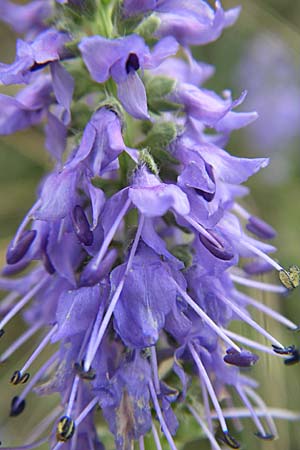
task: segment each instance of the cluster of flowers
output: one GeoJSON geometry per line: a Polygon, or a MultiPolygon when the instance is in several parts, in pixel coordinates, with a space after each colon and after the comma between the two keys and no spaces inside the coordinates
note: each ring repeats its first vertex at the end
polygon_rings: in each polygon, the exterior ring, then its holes
{"type": "Polygon", "coordinates": [[[0,288],[9,292],[1,304],[1,336],[8,323],[21,311],[28,328],[0,357],[4,362],[37,332],[42,334],[40,343],[23,365],[12,374],[11,384],[27,386],[11,402],[10,417],[26,414],[26,398],[31,391],[44,395],[59,393],[62,401],[38,426],[33,435],[37,438],[26,449],[33,448],[48,440],[52,449],[104,449],[97,432],[97,406],[101,409],[118,449],[131,449],[135,440],[143,450],[150,433],[158,450],[165,439],[172,450],[176,449],[177,416],[185,412],[198,423],[215,450],[224,444],[239,449],[239,443],[228,431],[226,416],[251,416],[257,428],[257,437],[274,439],[276,431],[271,412],[255,391],[256,383],[239,370],[256,364],[258,356],[240,345],[280,357],[289,365],[299,360],[295,346],[285,346],[254,320],[247,309],[250,305],[291,329],[298,329],[296,324],[236,288],[236,284],[281,294],[299,285],[299,270],[295,265],[286,271],[268,255],[275,248],[259,239],[270,239],[276,234],[270,226],[244,209],[237,200],[248,192],[241,184],[268,163],[268,159],[248,159],[232,156],[223,149],[232,130],[245,126],[256,118],[256,114],[232,111],[244,101],[245,93],[234,101],[227,90],[220,96],[200,86],[213,72],[213,66],[194,60],[190,46],[205,44],[214,40],[237,19],[239,8],[224,11],[219,1],[212,7],[202,0],[72,0],[66,1],[34,0],[23,6],[0,0],[0,17],[26,36],[17,41],[17,55],[13,64],[0,64],[0,81],[4,84],[27,84],[13,97],[0,94],[0,134],[10,134],[28,127],[45,123],[45,146],[55,162],[54,170],[41,182],[36,202],[25,217],[7,251],[7,262],[0,279],[0,288]],[[239,320],[251,326],[271,343],[269,347],[227,330],[231,320],[239,320]],[[279,272],[283,286],[254,281],[251,276],[274,268],[279,272]],[[57,349],[32,377],[28,371],[49,343],[58,343],[57,349]],[[232,405],[231,393],[237,395],[245,408],[222,409],[220,401],[232,405]],[[252,258],[251,262],[237,266],[241,257],[252,258]],[[52,426],[51,436],[45,432],[52,426]]]}

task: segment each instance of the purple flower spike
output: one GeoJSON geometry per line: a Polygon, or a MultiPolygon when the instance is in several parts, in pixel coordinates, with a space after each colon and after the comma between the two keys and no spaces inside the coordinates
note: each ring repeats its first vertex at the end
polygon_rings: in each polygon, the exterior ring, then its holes
{"type": "Polygon", "coordinates": [[[17,263],[25,256],[36,236],[36,230],[26,230],[18,239],[15,243],[14,240],[11,245],[9,247],[7,251],[6,258],[7,264],[13,264],[17,263]]]}
{"type": "Polygon", "coordinates": [[[248,367],[252,366],[258,361],[259,357],[251,352],[246,350],[241,350],[241,352],[239,352],[235,349],[234,348],[230,348],[226,350],[226,354],[224,357],[224,361],[229,364],[240,367],[248,367]]]}
{"type": "Polygon", "coordinates": [[[80,242],[87,246],[88,246],[92,245],[93,241],[93,233],[90,229],[90,226],[84,211],[81,206],[77,205],[73,208],[72,216],[73,228],[80,242]]]}
{"type": "Polygon", "coordinates": [[[276,235],[276,231],[268,224],[261,219],[255,216],[250,216],[246,225],[246,228],[251,232],[260,238],[265,239],[272,239],[277,236],[276,235]]]}

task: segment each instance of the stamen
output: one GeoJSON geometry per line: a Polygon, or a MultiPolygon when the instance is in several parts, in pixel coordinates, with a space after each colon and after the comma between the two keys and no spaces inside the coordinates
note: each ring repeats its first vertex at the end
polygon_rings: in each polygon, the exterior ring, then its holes
{"type": "Polygon", "coordinates": [[[274,437],[274,438],[278,435],[276,426],[273,419],[272,415],[270,413],[270,409],[269,409],[261,398],[254,390],[247,386],[244,386],[244,390],[247,394],[265,414],[265,419],[271,432],[271,433],[274,437]]]}
{"type": "Polygon", "coordinates": [[[245,313],[239,309],[239,307],[234,304],[224,296],[223,295],[219,293],[217,297],[232,309],[232,310],[248,324],[278,347],[280,347],[284,348],[284,346],[276,339],[256,322],[250,317],[245,313]]]}
{"type": "Polygon", "coordinates": [[[218,439],[223,442],[227,445],[234,449],[236,449],[240,448],[240,445],[238,441],[232,436],[227,432],[228,433],[223,433],[223,436],[218,439]]]}
{"type": "Polygon", "coordinates": [[[264,429],[264,428],[256,414],[254,408],[245,394],[241,386],[237,385],[235,388],[244,404],[248,409],[255,424],[261,436],[267,436],[267,434],[264,429]]]}
{"type": "Polygon", "coordinates": [[[75,362],[73,366],[77,374],[81,379],[91,381],[95,379],[96,375],[96,374],[92,368],[92,367],[87,371],[85,371],[84,366],[84,361],[83,359],[81,363],[75,362]]]}
{"type": "Polygon", "coordinates": [[[262,251],[250,243],[245,240],[241,243],[255,254],[260,257],[267,262],[278,271],[280,271],[284,270],[283,267],[262,251]]]}
{"type": "Polygon", "coordinates": [[[298,287],[300,283],[300,270],[298,266],[294,265],[288,268],[288,270],[284,270],[284,269],[279,272],[279,278],[281,282],[287,289],[292,290],[298,287]]]}
{"type": "Polygon", "coordinates": [[[160,424],[163,432],[167,440],[169,445],[172,450],[177,450],[177,448],[175,444],[171,434],[164,419],[156,394],[154,386],[152,381],[150,379],[149,384],[150,394],[151,394],[153,405],[156,412],[157,417],[160,424]]]}
{"type": "Polygon", "coordinates": [[[198,223],[197,221],[190,217],[186,216],[184,216],[184,219],[189,223],[203,236],[209,241],[216,247],[220,249],[222,249],[222,246],[219,241],[215,239],[215,237],[210,234],[206,229],[199,224],[198,223]]]}
{"type": "Polygon", "coordinates": [[[278,354],[281,355],[293,355],[295,351],[296,350],[294,345],[286,347],[283,349],[274,345],[272,345],[273,351],[278,354]]]}
{"type": "MultiPolygon", "coordinates": [[[[269,415],[273,418],[291,421],[300,421],[300,414],[289,410],[277,408],[268,408],[267,411],[269,415]]],[[[239,418],[249,418],[250,414],[249,410],[245,408],[230,408],[222,410],[224,415],[227,419],[239,418]]],[[[265,411],[261,409],[255,408],[255,412],[258,417],[265,417],[265,411]]],[[[213,419],[218,419],[216,412],[212,411],[211,415],[213,419]]]]}
{"type": "Polygon", "coordinates": [[[75,400],[77,393],[79,381],[80,380],[79,376],[75,375],[73,383],[69,400],[68,405],[66,412],[66,416],[70,416],[72,411],[72,410],[75,400]]]}
{"type": "Polygon", "coordinates": [[[28,380],[30,378],[30,374],[26,372],[23,375],[20,371],[16,370],[13,374],[10,380],[10,383],[14,385],[23,384],[25,384],[28,380]]]}
{"type": "Polygon", "coordinates": [[[0,323],[0,330],[22,309],[32,298],[40,289],[48,278],[48,276],[44,276],[41,281],[34,286],[16,305],[12,308],[2,320],[0,323]]]}
{"type": "MultiPolygon", "coordinates": [[[[233,332],[229,330],[223,329],[224,333],[241,343],[250,347],[266,353],[270,354],[275,357],[273,349],[269,347],[252,340],[233,332]]],[[[285,349],[286,348],[279,347],[276,347],[284,351],[285,349]]],[[[277,351],[277,356],[281,356],[278,353],[277,351]]]]}
{"type": "Polygon", "coordinates": [[[85,359],[83,362],[83,369],[85,373],[89,373],[91,369],[90,365],[93,357],[93,353],[97,339],[97,338],[101,324],[104,312],[104,304],[101,304],[96,317],[93,327],[92,333],[89,342],[86,354],[85,359]]]}
{"type": "Polygon", "coordinates": [[[279,285],[275,285],[267,283],[260,282],[255,280],[249,279],[230,273],[230,276],[231,280],[241,285],[257,289],[264,291],[278,293],[286,293],[286,291],[285,287],[279,285]]]}
{"type": "Polygon", "coordinates": [[[16,351],[34,335],[41,327],[41,322],[37,322],[37,323],[24,332],[11,346],[7,348],[7,349],[2,355],[0,358],[0,363],[2,363],[5,361],[16,351]]]}
{"type": "Polygon", "coordinates": [[[215,438],[210,429],[206,426],[205,422],[204,422],[196,411],[191,405],[187,405],[187,407],[191,413],[194,417],[197,422],[206,435],[210,442],[213,450],[221,450],[221,448],[215,438]]]}
{"type": "Polygon", "coordinates": [[[184,299],[191,307],[203,320],[205,322],[215,331],[218,336],[219,336],[232,347],[236,349],[237,351],[241,351],[241,350],[224,332],[221,327],[220,327],[214,322],[212,320],[198,305],[174,280],[173,279],[174,284],[175,284],[177,289],[180,294],[184,299]]]}
{"type": "Polygon", "coordinates": [[[115,221],[109,231],[105,237],[96,259],[92,262],[92,267],[95,271],[96,270],[98,269],[99,265],[103,258],[119,226],[129,207],[132,201],[128,199],[119,213],[115,220],[115,221]]]}
{"type": "Polygon", "coordinates": [[[228,430],[226,422],[223,415],[222,410],[219,403],[211,382],[199,356],[194,347],[190,342],[188,345],[189,348],[195,363],[196,363],[200,377],[203,377],[203,380],[206,386],[212,402],[218,415],[218,417],[220,424],[223,433],[228,433],[228,430]]]}
{"type": "Polygon", "coordinates": [[[142,435],[139,439],[139,449],[141,450],[145,450],[144,439],[142,435]]]}
{"type": "MultiPolygon", "coordinates": [[[[18,297],[20,295],[18,292],[14,291],[12,291],[1,300],[0,309],[0,315],[5,314],[7,311],[18,297]]],[[[1,289],[1,285],[0,287],[1,289]]]]}
{"type": "Polygon", "coordinates": [[[57,425],[56,433],[56,437],[58,441],[65,442],[72,438],[73,435],[75,430],[75,422],[71,418],[67,416],[62,416],[64,417],[61,417],[57,425]]]}
{"type": "Polygon", "coordinates": [[[29,383],[26,386],[18,398],[19,402],[26,398],[27,395],[31,390],[36,383],[42,378],[44,374],[48,369],[55,361],[59,355],[59,352],[57,351],[46,361],[31,379],[29,383]]]}
{"type": "Polygon", "coordinates": [[[300,355],[298,350],[296,349],[295,349],[291,357],[284,360],[284,364],[287,365],[292,365],[297,364],[300,360],[300,355]]]}
{"type": "Polygon", "coordinates": [[[37,357],[47,345],[49,342],[53,334],[57,331],[58,326],[57,324],[52,327],[52,328],[46,335],[32,354],[23,366],[21,370],[20,369],[20,373],[24,373],[31,365],[37,357]]]}
{"type": "Polygon", "coordinates": [[[26,405],[25,400],[19,400],[21,399],[17,396],[16,396],[12,398],[10,413],[9,415],[12,417],[15,417],[19,415],[24,411],[25,405],[26,405]]]}
{"type": "Polygon", "coordinates": [[[203,377],[200,376],[200,380],[202,396],[203,399],[205,416],[209,429],[209,430],[212,434],[213,430],[213,425],[210,414],[210,408],[208,394],[206,386],[204,382],[203,377]]]}
{"type": "Polygon", "coordinates": [[[118,301],[124,286],[126,278],[131,268],[132,264],[137,248],[140,238],[144,223],[144,217],[145,216],[141,215],[138,227],[134,241],[132,245],[124,274],[116,289],[106,312],[104,316],[94,343],[90,350],[90,353],[86,357],[84,364],[85,371],[88,371],[101,342],[110,320],[116,305],[118,301]]]}
{"type": "Polygon", "coordinates": [[[261,311],[278,322],[286,326],[293,331],[297,331],[298,329],[298,325],[297,325],[276,311],[246,295],[240,293],[240,297],[242,298],[250,305],[261,311]]]}
{"type": "Polygon", "coordinates": [[[162,450],[162,448],[158,434],[158,433],[155,426],[153,422],[152,423],[152,432],[154,440],[157,450],[162,450]]]}
{"type": "Polygon", "coordinates": [[[160,382],[159,378],[158,369],[157,356],[155,346],[152,346],[151,349],[151,359],[150,357],[152,370],[154,384],[157,395],[161,394],[160,393],[160,382]]]}

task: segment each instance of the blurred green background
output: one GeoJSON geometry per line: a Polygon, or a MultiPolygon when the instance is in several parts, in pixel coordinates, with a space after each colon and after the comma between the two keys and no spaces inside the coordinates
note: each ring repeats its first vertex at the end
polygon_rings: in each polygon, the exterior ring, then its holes
{"type": "MultiPolygon", "coordinates": [[[[268,101],[269,114],[265,122],[265,131],[271,134],[277,131],[278,124],[272,115],[278,102],[279,89],[273,76],[284,67],[287,71],[292,71],[292,78],[296,94],[300,88],[300,1],[290,0],[223,0],[223,7],[242,5],[241,17],[235,26],[225,31],[219,40],[196,51],[199,58],[216,66],[216,75],[205,85],[220,93],[225,89],[231,89],[234,97],[238,97],[242,89],[247,89],[247,76],[244,85],[240,75],[241,63],[250,62],[254,71],[251,80],[265,65],[269,68],[264,75],[265,85],[258,82],[257,89],[248,93],[248,98],[239,110],[247,110],[247,100],[252,104],[255,97],[268,101]],[[262,45],[278,41],[284,54],[283,60],[280,55],[277,63],[272,62],[268,65],[268,51],[251,64],[251,45],[259,36],[262,45]]],[[[263,141],[254,144],[251,128],[234,132],[227,148],[231,153],[242,156],[271,156],[271,165],[248,182],[251,192],[245,203],[252,212],[262,217],[278,230],[278,236],[275,241],[278,251],[276,256],[284,266],[300,263],[299,225],[300,221],[299,195],[300,191],[300,121],[295,120],[294,127],[286,131],[286,140],[275,143],[274,150],[265,148],[263,141]]],[[[4,261],[5,249],[22,217],[32,204],[39,181],[51,163],[43,147],[43,131],[42,126],[6,137],[0,137],[0,260],[2,265],[4,261]]],[[[259,392],[269,406],[287,408],[300,411],[300,366],[283,367],[282,361],[262,355],[260,362],[253,370],[253,376],[262,383],[259,392]]],[[[7,421],[7,411],[11,397],[15,395],[16,387],[7,384],[13,370],[19,367],[18,358],[24,359],[24,349],[9,366],[0,366],[1,390],[0,417],[0,438],[10,435],[20,443],[20,438],[49,408],[49,400],[40,401],[39,406],[29,397],[31,408],[25,415],[7,421]]],[[[280,440],[264,443],[253,436],[254,425],[246,421],[242,437],[237,436],[243,443],[243,448],[253,449],[295,450],[300,449],[300,424],[278,421],[280,440]]],[[[278,309],[294,321],[300,323],[299,293],[295,292],[287,298],[280,299],[269,295],[258,295],[265,303],[278,309]]],[[[6,25],[0,24],[0,61],[12,62],[15,52],[15,35],[6,25]]],[[[293,335],[257,313],[256,319],[286,344],[299,341],[300,335],[293,335]]],[[[10,330],[10,336],[2,339],[0,352],[19,334],[22,323],[14,323],[10,330]]],[[[0,92],[13,93],[14,89],[0,87],[0,92]]],[[[300,108],[300,96],[294,95],[294,101],[300,108]]],[[[209,448],[208,444],[201,442],[201,449],[209,448]]],[[[286,90],[290,89],[292,81],[287,81],[286,90]]],[[[285,103],[282,99],[282,113],[285,114],[285,103]]],[[[276,281],[274,277],[263,278],[267,281],[276,281]]],[[[34,344],[34,339],[29,343],[34,344]]]]}

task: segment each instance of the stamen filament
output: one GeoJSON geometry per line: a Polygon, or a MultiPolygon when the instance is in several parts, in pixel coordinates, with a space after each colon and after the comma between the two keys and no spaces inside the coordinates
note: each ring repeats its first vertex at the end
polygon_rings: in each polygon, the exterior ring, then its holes
{"type": "Polygon", "coordinates": [[[37,357],[43,350],[47,345],[49,342],[52,336],[56,331],[58,327],[58,325],[57,324],[52,327],[52,328],[46,335],[42,340],[38,346],[20,370],[21,373],[25,372],[31,365],[37,357]]]}
{"type": "Polygon", "coordinates": [[[205,322],[215,331],[217,335],[219,335],[222,339],[239,352],[242,350],[223,332],[222,328],[217,325],[198,305],[177,283],[173,280],[180,294],[191,307],[203,320],[205,322]]]}
{"type": "Polygon", "coordinates": [[[151,393],[152,400],[157,417],[160,424],[163,432],[168,442],[171,449],[173,450],[177,450],[177,448],[175,444],[171,434],[164,419],[158,400],[156,394],[154,386],[152,381],[150,379],[149,383],[150,395],[151,393]]]}
{"type": "Polygon", "coordinates": [[[70,416],[71,416],[72,409],[74,404],[77,393],[78,386],[79,382],[79,378],[80,379],[78,375],[76,375],[73,382],[69,400],[67,409],[65,415],[69,417],[70,416]]]}
{"type": "MultiPolygon", "coordinates": [[[[291,421],[300,421],[300,415],[298,412],[294,412],[289,410],[277,408],[268,408],[267,410],[269,415],[273,418],[286,420],[291,421]]],[[[250,411],[246,408],[228,408],[223,410],[223,416],[229,419],[234,418],[246,418],[250,417],[250,411]]],[[[254,408],[255,413],[259,417],[265,417],[265,411],[258,408],[254,408]]],[[[211,411],[211,417],[214,419],[218,419],[218,415],[215,411],[211,411]]]]}
{"type": "Polygon", "coordinates": [[[128,199],[119,213],[112,226],[109,231],[105,237],[99,252],[94,262],[93,261],[93,266],[96,270],[97,269],[105,254],[119,226],[129,207],[132,201],[128,199]]]}
{"type": "Polygon", "coordinates": [[[241,285],[257,289],[264,291],[277,293],[282,294],[286,293],[287,289],[283,286],[260,282],[255,280],[249,279],[230,273],[230,276],[231,280],[241,285]]]}
{"type": "Polygon", "coordinates": [[[94,345],[90,352],[89,359],[86,358],[84,362],[84,367],[86,371],[88,371],[101,342],[110,320],[114,310],[124,286],[127,275],[131,268],[132,264],[137,248],[141,234],[144,223],[144,217],[145,216],[141,215],[138,227],[134,241],[131,248],[125,272],[121,280],[118,285],[103,319],[94,345]]]}
{"type": "Polygon", "coordinates": [[[158,433],[155,426],[153,422],[152,423],[152,432],[154,440],[157,450],[162,450],[162,448],[161,443],[159,438],[158,433]]]}
{"type": "Polygon", "coordinates": [[[266,434],[266,433],[263,426],[255,412],[254,408],[245,394],[241,386],[238,384],[235,388],[244,404],[248,409],[253,420],[258,430],[261,434],[263,436],[267,435],[266,434]]]}
{"type": "Polygon", "coordinates": [[[0,329],[1,329],[19,312],[32,298],[40,289],[45,282],[48,277],[48,275],[41,279],[39,283],[38,283],[20,300],[6,315],[2,320],[0,323],[0,329]]]}
{"type": "Polygon", "coordinates": [[[204,236],[218,248],[222,248],[222,247],[218,241],[203,227],[195,220],[193,218],[186,216],[184,216],[184,219],[194,227],[198,232],[204,236]]]}
{"type": "Polygon", "coordinates": [[[284,348],[282,344],[263,328],[255,321],[245,313],[239,309],[239,307],[234,304],[229,300],[227,298],[220,294],[218,294],[218,298],[226,304],[240,317],[248,324],[251,326],[270,341],[274,344],[279,347],[284,348]]]}
{"type": "Polygon", "coordinates": [[[274,260],[262,251],[251,244],[245,240],[242,241],[243,245],[253,252],[255,254],[263,259],[276,269],[278,271],[284,270],[284,268],[274,260]]]}
{"type": "Polygon", "coordinates": [[[281,323],[286,326],[292,330],[296,330],[298,329],[298,325],[297,325],[284,316],[265,305],[248,296],[244,294],[241,294],[242,298],[246,300],[248,304],[263,312],[267,315],[271,317],[278,322],[281,323]]]}
{"type": "Polygon", "coordinates": [[[46,361],[30,380],[18,398],[18,403],[21,403],[26,397],[36,383],[41,379],[44,374],[48,369],[55,361],[59,355],[59,351],[57,351],[46,361]]]}
{"type": "Polygon", "coordinates": [[[269,347],[252,340],[233,332],[229,330],[223,329],[224,333],[241,343],[252,348],[256,349],[265,353],[271,354],[273,356],[279,356],[280,358],[284,358],[287,356],[275,353],[273,349],[269,347]]]}
{"type": "Polygon", "coordinates": [[[153,378],[155,389],[157,394],[159,395],[160,393],[160,383],[158,371],[158,367],[156,350],[154,346],[152,346],[151,349],[151,363],[153,378]]]}
{"type": "Polygon", "coordinates": [[[187,405],[187,407],[191,413],[206,435],[210,442],[213,449],[214,450],[222,450],[211,431],[206,425],[204,421],[201,419],[199,415],[196,411],[191,405],[187,405]]]}
{"type": "Polygon", "coordinates": [[[196,363],[200,377],[203,377],[203,379],[205,383],[212,402],[214,406],[217,413],[221,428],[224,433],[228,433],[228,430],[226,422],[223,415],[222,410],[219,403],[211,382],[203,364],[193,345],[190,342],[188,345],[195,363],[196,363]]]}
{"type": "Polygon", "coordinates": [[[0,363],[4,362],[6,360],[35,334],[41,327],[41,322],[37,322],[37,323],[24,332],[17,340],[15,340],[11,346],[7,348],[0,358],[0,363]]]}
{"type": "Polygon", "coordinates": [[[252,389],[248,386],[244,386],[244,390],[247,394],[257,405],[261,410],[265,412],[265,418],[268,424],[270,431],[275,438],[278,434],[277,429],[272,416],[269,412],[269,409],[259,395],[252,389]]]}

